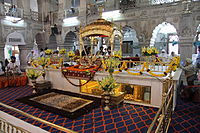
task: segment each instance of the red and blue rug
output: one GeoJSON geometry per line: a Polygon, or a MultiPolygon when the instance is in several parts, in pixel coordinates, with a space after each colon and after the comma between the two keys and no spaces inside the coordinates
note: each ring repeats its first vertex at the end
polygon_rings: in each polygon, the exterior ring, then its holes
{"type": "MultiPolygon", "coordinates": [[[[92,110],[86,114],[77,118],[73,120],[47,111],[42,110],[38,108],[16,101],[16,99],[24,97],[32,94],[32,89],[29,85],[24,87],[8,88],[0,89],[0,102],[7,104],[39,118],[41,118],[47,121],[81,133],[90,133],[94,132],[103,133],[107,132],[110,133],[129,133],[127,132],[135,133],[139,132],[144,133],[146,132],[154,117],[158,109],[149,107],[141,106],[137,105],[125,104],[116,108],[114,108],[109,111],[105,111],[101,106],[92,110]]],[[[169,131],[170,133],[179,132],[187,132],[196,133],[200,132],[200,104],[189,102],[184,102],[178,99],[178,102],[169,131]]],[[[0,110],[10,114],[29,123],[39,127],[50,132],[56,133],[63,132],[54,128],[32,119],[19,114],[1,106],[0,105],[0,110]]]]}

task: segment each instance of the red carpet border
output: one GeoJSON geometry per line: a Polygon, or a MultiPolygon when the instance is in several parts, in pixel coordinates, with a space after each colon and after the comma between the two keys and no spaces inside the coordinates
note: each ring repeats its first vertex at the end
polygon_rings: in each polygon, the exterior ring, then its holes
{"type": "MultiPolygon", "coordinates": [[[[25,104],[19,102],[14,99],[23,97],[31,94],[33,89],[29,86],[23,86],[25,87],[8,88],[0,89],[0,100],[1,102],[21,110],[25,112],[53,123],[78,132],[83,133],[91,133],[95,132],[102,133],[135,133],[139,132],[144,133],[146,132],[154,117],[158,109],[154,108],[136,105],[126,104],[117,108],[112,109],[109,111],[104,111],[102,107],[94,109],[90,112],[74,120],[69,119],[46,111],[41,110],[25,104]]],[[[189,102],[184,102],[179,99],[173,118],[169,131],[170,132],[187,132],[196,133],[200,132],[200,104],[189,102]]],[[[32,119],[28,118],[10,110],[0,106],[0,110],[10,114],[29,123],[39,127],[50,132],[55,133],[61,132],[61,131],[32,119]]]]}

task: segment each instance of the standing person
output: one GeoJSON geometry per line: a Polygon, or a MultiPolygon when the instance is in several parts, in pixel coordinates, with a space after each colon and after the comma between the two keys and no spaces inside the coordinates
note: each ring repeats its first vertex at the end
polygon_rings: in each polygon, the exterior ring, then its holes
{"type": "Polygon", "coordinates": [[[184,70],[186,79],[187,80],[187,84],[190,85],[194,85],[194,80],[197,79],[197,73],[195,65],[192,64],[192,59],[188,58],[186,58],[186,65],[184,66],[180,66],[180,68],[184,70]]]}
{"type": "Polygon", "coordinates": [[[29,66],[34,57],[34,50],[31,50],[31,52],[29,52],[26,58],[27,63],[29,66]]]}
{"type": "Polygon", "coordinates": [[[39,56],[41,57],[45,57],[45,53],[43,49],[41,47],[39,56]]]}

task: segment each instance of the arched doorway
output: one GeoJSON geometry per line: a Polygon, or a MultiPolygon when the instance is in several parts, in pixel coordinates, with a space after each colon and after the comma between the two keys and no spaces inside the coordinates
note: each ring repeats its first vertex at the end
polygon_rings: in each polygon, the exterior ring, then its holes
{"type": "Polygon", "coordinates": [[[64,48],[68,49],[67,50],[67,51],[74,50],[78,48],[77,39],[77,37],[75,33],[71,31],[67,33],[64,40],[64,48]]]}
{"type": "Polygon", "coordinates": [[[125,26],[124,28],[123,26],[123,31],[124,37],[123,41],[122,54],[125,56],[134,56],[137,55],[135,54],[140,55],[140,49],[138,40],[137,35],[135,30],[129,26],[125,26]]]}
{"type": "Polygon", "coordinates": [[[163,48],[169,55],[172,51],[175,52],[175,54],[179,54],[179,47],[178,43],[179,39],[177,33],[177,31],[175,27],[169,23],[165,22],[161,23],[163,24],[159,24],[158,27],[157,25],[153,31],[151,40],[150,41],[150,46],[153,46],[156,47],[160,52],[163,48]]]}
{"type": "Polygon", "coordinates": [[[11,56],[15,56],[16,58],[16,62],[20,64],[20,60],[19,55],[20,55],[20,51],[18,46],[21,45],[25,45],[24,38],[22,34],[15,31],[15,32],[9,34],[6,39],[6,43],[4,49],[4,55],[5,59],[8,59],[9,60],[11,56]]]}

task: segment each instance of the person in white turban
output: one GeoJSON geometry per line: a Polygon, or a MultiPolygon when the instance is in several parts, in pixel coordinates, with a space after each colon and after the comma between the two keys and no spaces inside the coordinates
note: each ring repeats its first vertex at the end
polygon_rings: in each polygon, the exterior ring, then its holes
{"type": "Polygon", "coordinates": [[[168,56],[165,50],[163,48],[161,52],[158,56],[159,58],[160,56],[161,61],[166,62],[169,60],[168,57],[168,56]]]}

